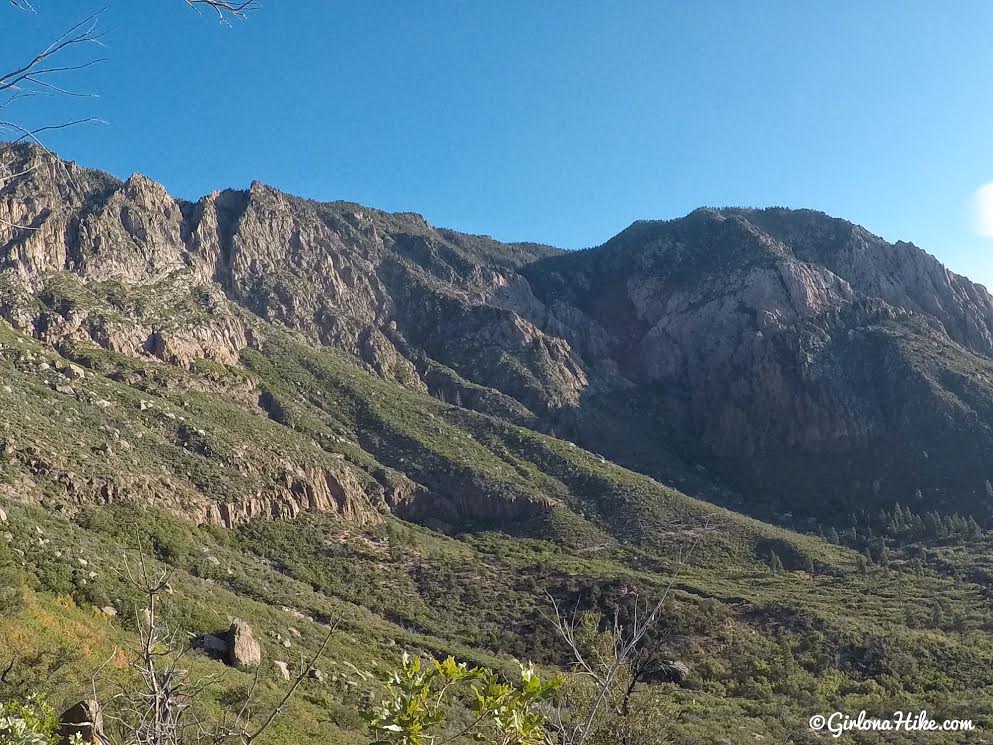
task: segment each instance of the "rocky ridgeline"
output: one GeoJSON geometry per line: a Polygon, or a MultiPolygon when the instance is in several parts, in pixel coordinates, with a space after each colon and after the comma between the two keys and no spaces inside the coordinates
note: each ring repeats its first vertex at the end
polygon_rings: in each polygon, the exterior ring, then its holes
{"type": "MultiPolygon", "coordinates": [[[[146,177],[124,181],[52,159],[31,146],[4,147],[12,172],[23,173],[0,188],[0,221],[13,225],[0,240],[0,313],[12,326],[56,349],[84,343],[187,370],[202,361],[237,366],[245,349],[261,349],[273,329],[289,329],[310,345],[342,349],[375,375],[414,391],[568,438],[661,478],[683,481],[705,465],[735,490],[753,499],[758,491],[781,502],[822,500],[809,487],[810,463],[823,470],[835,507],[868,499],[905,499],[908,493],[966,508],[990,475],[980,465],[993,447],[986,366],[993,351],[993,299],[984,288],[954,274],[912,244],[889,244],[860,227],[811,211],[703,209],[677,221],[636,223],[599,248],[569,253],[530,244],[507,244],[429,226],[419,215],[384,213],[346,202],[316,204],[254,182],[247,191],[218,191],[194,203],[177,200],[146,177]],[[920,452],[940,452],[951,442],[966,442],[944,461],[921,462],[920,452]],[[956,383],[964,377],[980,381],[966,393],[956,383]]],[[[208,508],[204,519],[228,524],[248,516],[329,507],[356,517],[368,512],[337,475],[329,480],[325,472],[272,483],[266,495],[208,508]]],[[[505,514],[472,502],[477,514],[505,514]]]]}

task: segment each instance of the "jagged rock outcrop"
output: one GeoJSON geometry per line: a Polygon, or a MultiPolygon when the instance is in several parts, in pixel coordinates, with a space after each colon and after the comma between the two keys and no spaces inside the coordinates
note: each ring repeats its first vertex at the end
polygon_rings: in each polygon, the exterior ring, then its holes
{"type": "Polygon", "coordinates": [[[252,332],[232,317],[223,317],[195,325],[187,325],[183,327],[154,327],[143,344],[141,350],[167,363],[187,368],[196,360],[207,360],[223,364],[237,364],[241,350],[252,345],[252,332]]]}
{"type": "MultiPolygon", "coordinates": [[[[402,493],[399,482],[389,491],[368,478],[362,479],[354,468],[342,465],[336,469],[288,467],[278,477],[259,473],[259,481],[270,481],[272,485],[239,492],[219,502],[218,495],[200,492],[191,484],[152,473],[143,473],[143,468],[120,466],[113,475],[84,475],[61,467],[51,455],[46,456],[31,447],[20,449],[8,440],[2,448],[11,462],[17,462],[33,480],[0,485],[0,494],[43,501],[44,484],[57,486],[62,494],[61,502],[74,505],[105,504],[134,501],[158,505],[197,523],[234,527],[255,518],[292,518],[304,512],[323,512],[335,514],[357,524],[376,524],[382,521],[382,512],[389,503],[395,507],[407,503],[413,495],[413,489],[402,493]]],[[[105,457],[126,456],[132,445],[108,444],[102,449],[105,457]]]]}
{"type": "MultiPolygon", "coordinates": [[[[318,203],[290,196],[262,184],[214,193],[194,203],[173,199],[162,187],[139,175],[122,182],[19,145],[4,147],[7,162],[22,175],[1,183],[0,219],[13,224],[0,239],[0,318],[75,359],[86,344],[182,370],[240,366],[287,330],[312,349],[337,349],[383,380],[523,426],[557,434],[668,481],[724,483],[715,491],[786,506],[793,500],[834,509],[922,494],[925,500],[982,513],[983,461],[993,450],[989,364],[993,354],[993,299],[985,289],[953,273],[912,244],[890,244],[855,225],[807,210],[701,209],[678,221],[639,221],[599,248],[570,253],[531,244],[508,244],[433,227],[413,213],[388,214],[346,202],[318,203]],[[948,455],[920,462],[920,451],[948,455]]],[[[509,521],[548,509],[547,501],[451,481],[442,466],[424,472],[388,455],[375,441],[363,443],[398,472],[411,471],[408,485],[381,485],[367,472],[357,487],[335,470],[307,462],[300,475],[271,470],[260,477],[262,486],[213,502],[195,488],[172,501],[197,519],[230,525],[257,515],[293,515],[304,509],[332,510],[357,520],[374,520],[381,508],[509,521]]],[[[216,390],[291,430],[308,420],[293,406],[331,406],[305,393],[276,395],[249,381],[216,383],[216,390]]],[[[327,448],[359,433],[315,431],[311,421],[307,435],[327,448]]],[[[121,369],[113,374],[132,385],[150,387],[149,376],[121,369]]],[[[48,380],[57,393],[81,399],[70,380],[48,380]]],[[[119,481],[94,479],[115,494],[130,488],[119,481]]],[[[235,456],[239,477],[254,473],[250,461],[235,456]]],[[[209,384],[171,380],[168,384],[204,389],[209,384]]]]}
{"type": "Polygon", "coordinates": [[[993,351],[993,296],[982,286],[952,272],[934,258],[910,243],[899,242],[891,244],[856,225],[809,210],[738,210],[734,212],[754,222],[792,248],[798,259],[823,266],[839,277],[845,279],[857,291],[869,297],[878,297],[890,305],[919,313],[936,323],[953,340],[973,351],[989,356],[993,351]]]}
{"type": "Polygon", "coordinates": [[[324,512],[335,513],[357,524],[374,524],[382,521],[381,513],[371,501],[367,491],[368,485],[359,480],[348,468],[336,473],[322,469],[312,469],[308,471],[297,470],[292,474],[288,472],[272,491],[254,496],[245,496],[235,501],[206,504],[204,523],[233,527],[256,517],[292,518],[303,512],[324,512]]]}
{"type": "MultiPolygon", "coordinates": [[[[636,223],[599,249],[541,260],[523,269],[539,297],[569,317],[586,319],[610,341],[596,346],[577,342],[590,369],[599,366],[594,354],[612,363],[652,401],[639,411],[625,410],[624,416],[650,418],[659,441],[676,442],[685,459],[709,463],[737,486],[784,509],[798,492],[807,495],[798,501],[825,511],[850,510],[862,501],[906,500],[914,491],[946,503],[955,493],[944,468],[914,462],[914,443],[958,420],[947,432],[966,426],[939,381],[952,373],[924,355],[932,345],[961,346],[962,365],[971,352],[988,356],[985,330],[993,323],[993,307],[985,289],[945,270],[934,258],[907,244],[893,247],[856,226],[817,213],[776,210],[699,210],[681,221],[636,223]]],[[[952,454],[961,467],[957,489],[975,493],[990,440],[984,424],[966,453],[952,454]]],[[[583,443],[621,458],[626,443],[600,441],[589,427],[583,443]]]]}

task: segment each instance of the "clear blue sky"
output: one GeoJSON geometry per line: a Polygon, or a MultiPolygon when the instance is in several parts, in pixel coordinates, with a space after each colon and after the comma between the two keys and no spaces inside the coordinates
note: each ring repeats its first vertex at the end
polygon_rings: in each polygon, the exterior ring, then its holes
{"type": "MultiPolygon", "coordinates": [[[[104,118],[106,125],[54,133],[47,141],[65,157],[124,176],[142,171],[184,198],[259,180],[314,199],[350,199],[387,210],[417,210],[433,223],[510,240],[527,239],[573,248],[600,243],[637,218],[673,218],[701,205],[780,205],[817,208],[856,221],[889,239],[909,239],[943,259],[953,269],[993,286],[993,240],[975,235],[969,209],[971,193],[993,177],[993,2],[658,2],[338,0],[263,0],[264,8],[231,29],[193,13],[179,0],[115,0],[106,16],[108,63],[77,77],[79,88],[98,92],[100,99],[34,100],[18,111],[28,123],[90,115],[104,118]]],[[[0,7],[0,69],[42,43],[50,33],[97,4],[84,0],[37,0],[36,17],[0,7]]]]}

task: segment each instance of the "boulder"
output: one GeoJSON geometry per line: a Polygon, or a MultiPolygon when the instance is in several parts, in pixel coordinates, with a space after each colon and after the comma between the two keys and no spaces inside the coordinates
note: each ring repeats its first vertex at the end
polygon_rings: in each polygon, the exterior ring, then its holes
{"type": "Polygon", "coordinates": [[[240,669],[257,668],[261,663],[261,647],[250,626],[240,619],[235,619],[229,631],[228,648],[228,656],[230,664],[235,667],[240,669]]]}
{"type": "Polygon", "coordinates": [[[102,711],[98,702],[94,700],[79,701],[63,713],[60,718],[60,723],[58,732],[62,745],[68,745],[77,734],[84,744],[100,743],[102,739],[103,726],[102,711]]]}
{"type": "Polygon", "coordinates": [[[80,380],[85,378],[85,371],[81,366],[70,363],[59,369],[59,372],[68,379],[73,380],[80,380]]]}
{"type": "Polygon", "coordinates": [[[289,681],[291,678],[289,670],[288,665],[285,661],[275,660],[274,665],[276,666],[284,680],[289,681]]]}
{"type": "Polygon", "coordinates": [[[676,683],[678,685],[682,685],[686,677],[689,673],[689,668],[687,664],[681,661],[675,660],[668,660],[661,663],[658,673],[661,681],[676,683]]]}

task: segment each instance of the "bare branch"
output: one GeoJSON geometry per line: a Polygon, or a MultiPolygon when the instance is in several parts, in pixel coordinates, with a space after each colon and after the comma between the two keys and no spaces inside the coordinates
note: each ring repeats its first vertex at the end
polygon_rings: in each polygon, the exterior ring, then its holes
{"type": "Polygon", "coordinates": [[[214,11],[222,23],[227,23],[229,17],[245,18],[246,13],[257,10],[261,7],[257,0],[242,0],[238,1],[224,0],[185,0],[186,4],[200,12],[201,8],[206,8],[214,11]]]}
{"type": "Polygon", "coordinates": [[[341,620],[340,615],[332,624],[322,644],[310,661],[301,671],[278,705],[274,708],[261,726],[253,732],[244,736],[243,741],[244,745],[251,745],[259,736],[263,734],[281,713],[303,680],[309,673],[325,651],[341,620]]]}
{"type": "Polygon", "coordinates": [[[321,645],[309,661],[301,659],[302,669],[276,706],[253,728],[249,709],[260,679],[261,669],[257,669],[252,684],[233,720],[226,713],[214,725],[201,718],[201,698],[221,676],[207,676],[194,680],[185,668],[189,647],[176,633],[170,633],[160,617],[158,609],[160,595],[170,591],[169,583],[173,570],[167,567],[156,569],[140,549],[136,559],[124,555],[119,573],[123,580],[145,596],[144,608],[135,612],[139,641],[130,645],[128,666],[133,676],[129,684],[121,685],[113,700],[116,706],[105,717],[122,731],[122,745],[253,745],[284,711],[289,702],[327,648],[340,623],[340,616],[334,619],[321,645]]]}
{"type": "MultiPolygon", "coordinates": [[[[82,97],[88,94],[73,91],[58,82],[61,76],[87,69],[104,61],[102,57],[75,62],[69,53],[76,48],[92,45],[102,46],[103,32],[98,30],[98,24],[106,8],[90,14],[61,34],[27,62],[9,72],[0,72],[0,109],[6,110],[22,99],[37,96],[58,96],[82,97]]],[[[66,166],[41,143],[39,134],[99,121],[93,118],[83,118],[34,128],[29,128],[10,120],[0,120],[0,132],[14,133],[14,142],[29,140],[38,145],[64,172],[69,184],[75,184],[66,166]]],[[[20,10],[36,12],[31,0],[9,0],[10,4],[20,10]]],[[[3,221],[5,227],[30,230],[36,227],[3,221]]],[[[15,177],[0,172],[0,187],[15,177]]]]}
{"type": "Polygon", "coordinates": [[[102,40],[106,34],[98,31],[99,20],[106,9],[101,9],[91,14],[68,29],[22,66],[5,73],[0,73],[0,93],[9,91],[32,90],[32,86],[37,86],[39,79],[45,76],[82,70],[104,61],[103,57],[75,64],[50,64],[64,53],[75,47],[90,45],[102,46],[102,40]]]}
{"type": "MultiPolygon", "coordinates": [[[[679,553],[674,570],[661,595],[654,603],[641,605],[636,599],[630,622],[622,624],[619,607],[615,609],[609,632],[613,654],[605,656],[598,648],[592,649],[593,661],[583,650],[577,635],[578,624],[575,610],[570,619],[564,617],[557,602],[549,595],[554,615],[549,619],[573,655],[575,668],[579,673],[592,679],[597,687],[594,701],[571,726],[566,725],[559,710],[554,723],[563,745],[583,745],[588,742],[598,715],[614,692],[615,684],[622,670],[630,669],[633,679],[622,694],[622,706],[626,706],[638,682],[645,674],[642,644],[650,632],[656,628],[662,617],[668,598],[683,570],[688,564],[697,546],[712,529],[708,521],[695,537],[686,554],[679,553]]],[[[652,654],[661,646],[661,640],[652,647],[652,654]]]]}

